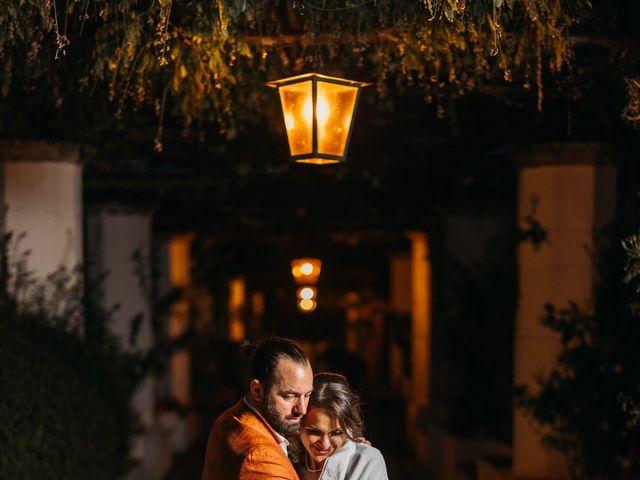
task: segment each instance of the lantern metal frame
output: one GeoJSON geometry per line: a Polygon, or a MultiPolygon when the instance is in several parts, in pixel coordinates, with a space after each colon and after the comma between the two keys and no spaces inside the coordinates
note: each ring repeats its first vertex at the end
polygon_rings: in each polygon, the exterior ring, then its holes
{"type": "Polygon", "coordinates": [[[350,143],[355,118],[362,88],[371,85],[370,83],[362,82],[323,75],[316,73],[308,73],[269,82],[265,84],[278,90],[282,87],[311,80],[312,84],[312,152],[296,155],[291,155],[291,145],[288,140],[289,145],[290,159],[292,162],[314,164],[320,165],[324,164],[343,163],[345,162],[350,143]],[[350,122],[349,129],[345,143],[343,152],[341,156],[318,152],[318,127],[317,112],[318,82],[323,82],[356,88],[356,95],[350,122]],[[320,162],[312,162],[311,159],[318,159],[323,160],[320,162]]]}

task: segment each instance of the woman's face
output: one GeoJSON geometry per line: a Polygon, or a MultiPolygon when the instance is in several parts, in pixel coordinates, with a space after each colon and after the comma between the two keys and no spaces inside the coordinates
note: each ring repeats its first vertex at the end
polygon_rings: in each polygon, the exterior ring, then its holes
{"type": "Polygon", "coordinates": [[[321,463],[330,455],[336,451],[345,441],[347,437],[342,427],[337,419],[331,416],[328,411],[320,407],[310,406],[302,422],[302,426],[300,433],[302,443],[312,459],[316,462],[321,463]]]}

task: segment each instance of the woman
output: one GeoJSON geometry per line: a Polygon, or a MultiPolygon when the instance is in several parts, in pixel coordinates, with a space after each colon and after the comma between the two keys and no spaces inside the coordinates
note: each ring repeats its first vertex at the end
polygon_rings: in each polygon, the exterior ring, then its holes
{"type": "Polygon", "coordinates": [[[346,378],[341,375],[332,373],[320,373],[314,376],[314,390],[311,396],[306,414],[302,421],[299,439],[305,449],[299,448],[297,468],[301,480],[388,480],[385,463],[380,451],[362,442],[363,424],[360,413],[360,402],[349,386],[346,378]]]}

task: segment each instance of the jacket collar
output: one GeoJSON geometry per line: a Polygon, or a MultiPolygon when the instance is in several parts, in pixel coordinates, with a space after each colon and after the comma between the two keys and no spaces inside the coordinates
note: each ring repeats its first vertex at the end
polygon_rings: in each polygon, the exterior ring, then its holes
{"type": "Polygon", "coordinates": [[[251,404],[245,396],[242,400],[245,406],[257,416],[264,424],[272,434],[284,452],[284,453],[288,455],[288,451],[289,441],[282,435],[275,430],[255,406],[251,404]]]}

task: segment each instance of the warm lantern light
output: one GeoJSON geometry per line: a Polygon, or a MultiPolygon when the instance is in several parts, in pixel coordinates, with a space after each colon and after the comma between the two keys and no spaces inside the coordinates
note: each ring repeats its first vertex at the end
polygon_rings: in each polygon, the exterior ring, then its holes
{"type": "Polygon", "coordinates": [[[316,289],[312,287],[306,286],[307,287],[300,288],[297,293],[298,293],[298,298],[304,300],[310,300],[315,298],[317,294],[317,290],[316,289]]]}
{"type": "Polygon", "coordinates": [[[291,269],[295,282],[300,285],[312,285],[316,283],[320,274],[322,263],[320,259],[308,258],[292,259],[291,265],[292,269],[291,269]]]}
{"type": "Polygon", "coordinates": [[[291,159],[299,163],[322,164],[345,162],[352,129],[352,122],[355,115],[361,88],[369,84],[311,73],[266,83],[278,89],[280,96],[288,139],[291,159]]]}
{"type": "Polygon", "coordinates": [[[305,313],[309,313],[316,309],[317,305],[317,304],[314,300],[310,299],[302,299],[298,301],[298,307],[301,311],[305,313]]]}

